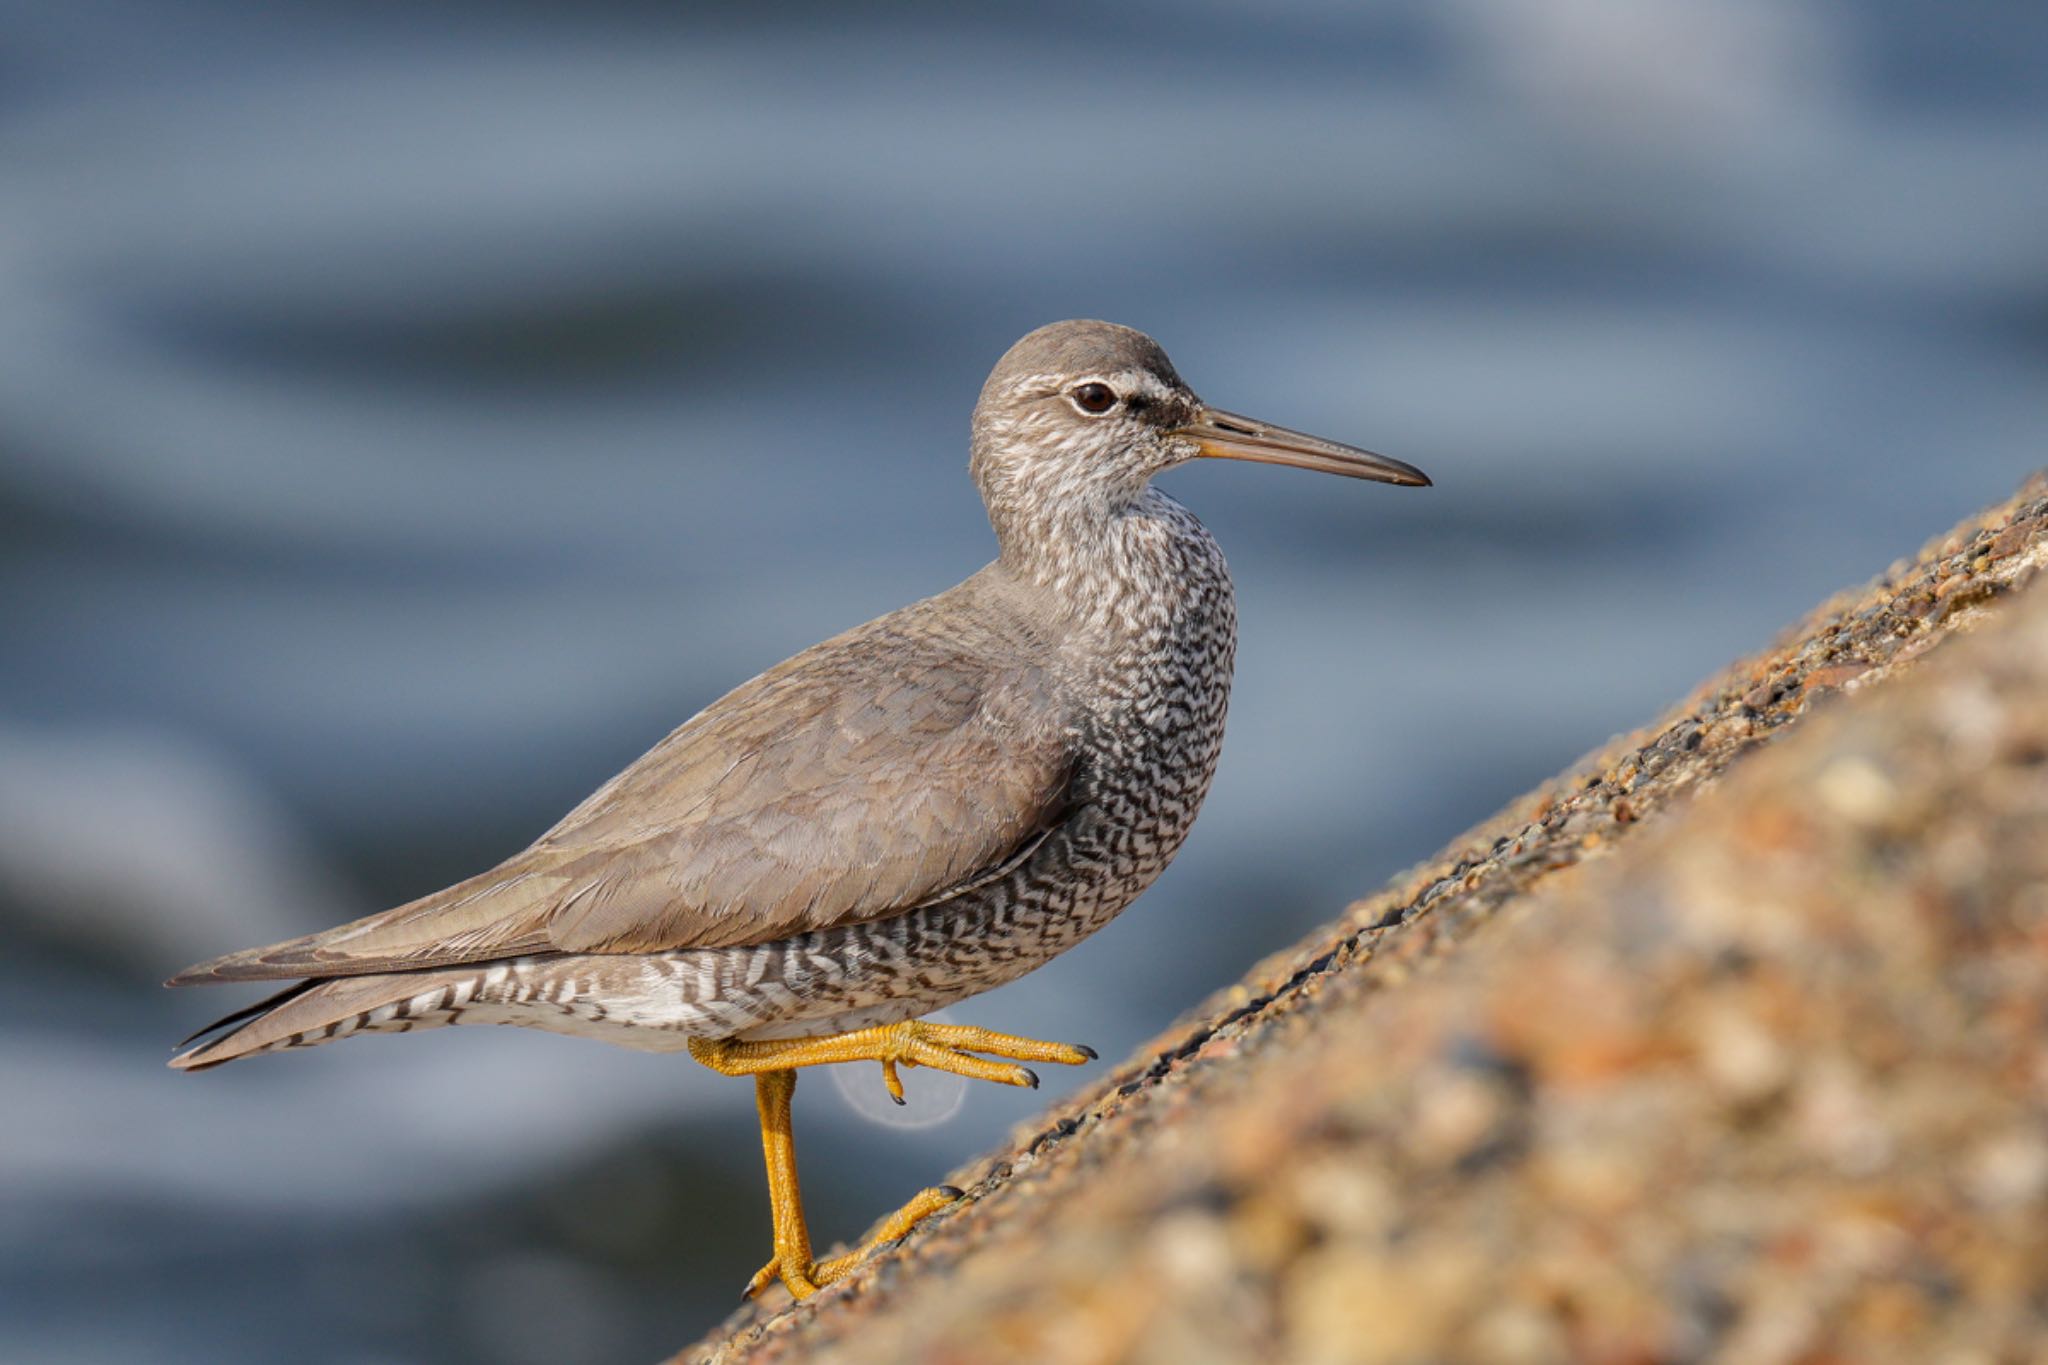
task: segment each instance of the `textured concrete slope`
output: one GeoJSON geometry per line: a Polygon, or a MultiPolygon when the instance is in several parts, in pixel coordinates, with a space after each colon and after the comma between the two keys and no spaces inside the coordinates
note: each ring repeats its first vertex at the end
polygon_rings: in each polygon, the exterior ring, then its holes
{"type": "Polygon", "coordinates": [[[678,1360],[751,1361],[2015,1361],[2048,1359],[2048,588],[2026,589],[2048,559],[2048,483],[2037,477],[2020,494],[1819,610],[1771,649],[1710,682],[1659,722],[1595,754],[1180,1022],[1089,1096],[1049,1115],[1007,1150],[952,1178],[972,1195],[857,1276],[797,1307],[776,1291],[678,1360]]]}

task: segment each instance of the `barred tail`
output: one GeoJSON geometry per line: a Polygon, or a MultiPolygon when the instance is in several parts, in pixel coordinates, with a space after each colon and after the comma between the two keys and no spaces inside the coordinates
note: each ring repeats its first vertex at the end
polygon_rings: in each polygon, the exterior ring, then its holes
{"type": "Polygon", "coordinates": [[[168,1065],[177,1070],[200,1070],[259,1053],[316,1045],[364,1031],[402,1031],[453,1023],[475,996],[484,976],[475,967],[440,971],[410,972],[310,980],[211,1024],[186,1042],[227,1027],[230,1031],[172,1058],[168,1065]]]}

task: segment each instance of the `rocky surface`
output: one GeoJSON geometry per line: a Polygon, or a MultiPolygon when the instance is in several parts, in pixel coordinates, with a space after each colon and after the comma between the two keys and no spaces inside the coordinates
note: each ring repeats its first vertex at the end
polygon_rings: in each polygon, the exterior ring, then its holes
{"type": "Polygon", "coordinates": [[[2038,476],[2017,495],[1814,614],[1771,649],[1705,685],[1656,725],[1610,744],[1181,1021],[1087,1096],[1019,1134],[1015,1146],[952,1178],[970,1197],[844,1283],[799,1306],[775,1289],[677,1361],[1639,1362],[2018,1361],[2048,1359],[2048,587],[2026,590],[2048,559],[2048,481],[2038,476]]]}

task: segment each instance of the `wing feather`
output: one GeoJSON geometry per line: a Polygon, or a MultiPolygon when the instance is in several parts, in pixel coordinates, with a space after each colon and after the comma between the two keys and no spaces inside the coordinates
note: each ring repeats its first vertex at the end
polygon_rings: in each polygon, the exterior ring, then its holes
{"type": "Polygon", "coordinates": [[[748,682],[696,715],[578,806],[527,849],[493,870],[421,899],[328,931],[198,964],[171,983],[412,971],[540,951],[643,952],[749,944],[897,912],[979,883],[1035,845],[1064,812],[1076,751],[1070,724],[1042,667],[1043,644],[999,612],[962,613],[945,600],[974,587],[968,584],[823,643],[748,682]],[[973,623],[973,639],[958,636],[961,621],[973,623]]]}

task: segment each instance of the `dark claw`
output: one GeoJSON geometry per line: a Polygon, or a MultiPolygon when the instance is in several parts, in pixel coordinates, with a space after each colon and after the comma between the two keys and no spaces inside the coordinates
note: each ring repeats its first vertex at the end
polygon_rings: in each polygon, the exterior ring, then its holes
{"type": "Polygon", "coordinates": [[[1087,1059],[1091,1061],[1099,1059],[1099,1055],[1095,1049],[1086,1045],[1074,1045],[1078,1051],[1082,1053],[1087,1059]]]}
{"type": "Polygon", "coordinates": [[[1027,1083],[1030,1088],[1035,1090],[1039,1088],[1040,1081],[1038,1075],[1028,1068],[1020,1068],[1027,1079],[1027,1083]]]}
{"type": "Polygon", "coordinates": [[[900,1107],[907,1104],[907,1100],[903,1097],[890,1093],[889,1097],[894,1104],[900,1107]]]}
{"type": "Polygon", "coordinates": [[[964,1198],[964,1191],[957,1187],[949,1185],[942,1185],[936,1187],[939,1192],[955,1200],[964,1198]]]}

